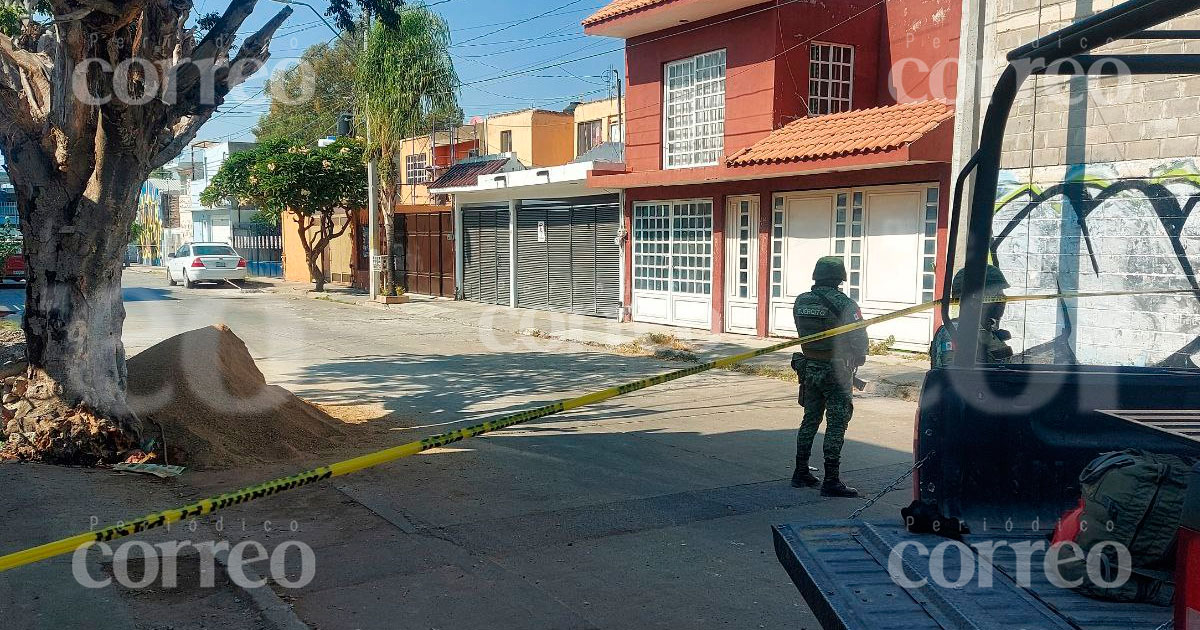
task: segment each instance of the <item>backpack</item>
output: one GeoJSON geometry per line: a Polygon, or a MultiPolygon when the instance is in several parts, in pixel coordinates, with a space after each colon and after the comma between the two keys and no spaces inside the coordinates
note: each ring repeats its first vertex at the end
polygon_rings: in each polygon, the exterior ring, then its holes
{"type": "MultiPolygon", "coordinates": [[[[1166,606],[1173,599],[1173,574],[1177,537],[1190,472],[1196,459],[1136,450],[1105,453],[1092,461],[1080,474],[1082,496],[1080,506],[1067,514],[1054,540],[1071,539],[1081,547],[1085,558],[1099,543],[1116,543],[1128,549],[1132,563],[1130,579],[1122,585],[1109,588],[1098,585],[1087,578],[1086,559],[1060,564],[1061,575],[1068,580],[1083,579],[1083,583],[1074,590],[1090,597],[1112,601],[1149,603],[1166,606]]],[[[1100,568],[1106,581],[1113,581],[1119,571],[1117,551],[1110,544],[1102,549],[1100,568]]]]}

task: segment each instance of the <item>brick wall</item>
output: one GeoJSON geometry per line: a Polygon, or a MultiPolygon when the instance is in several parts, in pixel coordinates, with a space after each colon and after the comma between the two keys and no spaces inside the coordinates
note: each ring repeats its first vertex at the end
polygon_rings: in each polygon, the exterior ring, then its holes
{"type": "MultiPolygon", "coordinates": [[[[1014,284],[1010,294],[1184,288],[1195,288],[1194,268],[1200,265],[1200,215],[1193,210],[1200,195],[1200,77],[1148,76],[1076,80],[1039,76],[1026,81],[1015,104],[1005,136],[999,199],[994,226],[996,260],[1014,284]],[[1074,204],[1066,196],[1071,190],[1080,191],[1074,204]]],[[[1132,296],[1010,305],[1004,325],[1013,332],[1017,348],[1034,348],[1039,362],[1049,361],[1056,336],[1060,361],[1064,343],[1086,364],[1150,365],[1166,361],[1182,365],[1200,353],[1200,303],[1195,296],[1132,296]]],[[[986,4],[983,77],[984,103],[1003,67],[1007,51],[1116,3],[1111,0],[1098,0],[1092,4],[1029,0],[1002,0],[986,4]]],[[[1096,52],[1147,53],[1200,53],[1200,42],[1134,42],[1105,47],[1096,52]]],[[[1158,27],[1168,29],[1200,29],[1200,17],[1188,16],[1158,27]]]]}

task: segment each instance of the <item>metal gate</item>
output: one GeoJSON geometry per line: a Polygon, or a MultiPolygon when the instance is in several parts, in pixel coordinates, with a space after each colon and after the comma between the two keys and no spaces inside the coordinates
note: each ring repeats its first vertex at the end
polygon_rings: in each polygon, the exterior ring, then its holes
{"type": "Polygon", "coordinates": [[[282,263],[282,236],[280,226],[273,226],[251,223],[232,226],[231,245],[247,262],[248,274],[252,276],[283,278],[282,263]]]}
{"type": "Polygon", "coordinates": [[[427,295],[450,297],[454,296],[454,253],[452,215],[449,211],[432,213],[396,214],[397,239],[403,246],[403,281],[408,292],[427,295]]]}
{"type": "Polygon", "coordinates": [[[619,276],[620,247],[617,242],[620,218],[619,196],[614,195],[548,200],[522,200],[518,211],[516,288],[518,307],[614,318],[618,316],[620,307],[619,276]]]}
{"type": "Polygon", "coordinates": [[[463,259],[463,278],[462,297],[466,300],[506,306],[510,304],[510,256],[509,209],[507,204],[471,206],[462,208],[463,237],[462,251],[463,259]]]}

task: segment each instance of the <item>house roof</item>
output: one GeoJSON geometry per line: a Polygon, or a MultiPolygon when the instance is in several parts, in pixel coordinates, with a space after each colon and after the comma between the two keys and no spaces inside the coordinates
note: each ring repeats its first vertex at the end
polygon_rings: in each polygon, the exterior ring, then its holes
{"type": "Polygon", "coordinates": [[[585,27],[610,19],[670,2],[671,0],[614,0],[581,22],[585,27]]]}
{"type": "Polygon", "coordinates": [[[777,130],[753,145],[728,158],[727,164],[731,167],[798,162],[888,151],[903,147],[921,138],[943,122],[953,117],[954,107],[938,101],[922,101],[799,119],[777,130]]]}
{"type": "Polygon", "coordinates": [[[572,160],[572,163],[596,162],[615,163],[619,163],[624,162],[625,144],[618,142],[605,142],[589,150],[572,160]]]}
{"type": "Polygon", "coordinates": [[[448,189],[475,186],[480,176],[498,173],[510,163],[510,158],[506,156],[492,159],[480,159],[460,162],[452,166],[444,173],[434,181],[428,185],[428,189],[433,190],[448,189]]]}
{"type": "MultiPolygon", "coordinates": [[[[706,19],[764,4],[764,0],[610,0],[609,3],[582,21],[586,34],[629,39],[636,36],[678,27],[682,24],[694,24],[706,19]]],[[[773,5],[762,10],[774,9],[773,5]]]]}

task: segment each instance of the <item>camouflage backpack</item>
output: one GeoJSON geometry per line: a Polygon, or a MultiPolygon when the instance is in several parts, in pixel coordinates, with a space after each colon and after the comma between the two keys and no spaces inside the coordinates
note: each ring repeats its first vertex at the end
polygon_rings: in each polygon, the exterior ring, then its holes
{"type": "MultiPolygon", "coordinates": [[[[1084,579],[1076,591],[1093,598],[1126,602],[1145,602],[1164,606],[1171,604],[1174,588],[1172,574],[1177,537],[1190,471],[1197,460],[1173,455],[1150,453],[1138,449],[1104,454],[1092,461],[1080,475],[1082,497],[1078,532],[1074,538],[1086,557],[1100,543],[1115,543],[1127,549],[1131,560],[1130,579],[1122,585],[1110,588],[1097,585],[1088,579],[1085,558],[1061,565],[1062,576],[1069,580],[1084,579]]],[[[1120,571],[1117,549],[1111,544],[1103,546],[1099,569],[1105,581],[1113,581],[1120,571]]]]}

